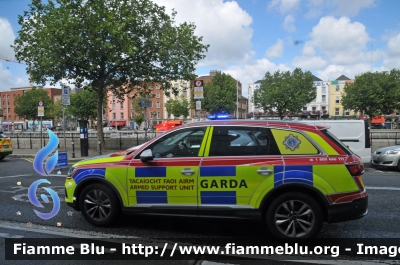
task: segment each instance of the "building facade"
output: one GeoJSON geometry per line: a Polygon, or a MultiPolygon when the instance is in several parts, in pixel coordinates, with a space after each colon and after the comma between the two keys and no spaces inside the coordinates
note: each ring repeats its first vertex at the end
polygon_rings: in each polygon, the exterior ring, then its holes
{"type": "Polygon", "coordinates": [[[350,109],[344,109],[341,103],[342,94],[344,91],[344,87],[346,83],[350,83],[354,82],[354,81],[343,75],[342,75],[335,80],[330,82],[329,91],[329,116],[335,119],[336,118],[350,116],[355,115],[357,114],[353,111],[348,110],[350,109]]]}
{"type": "Polygon", "coordinates": [[[163,117],[165,117],[165,119],[184,119],[182,120],[190,119],[194,114],[192,109],[189,109],[189,115],[185,117],[174,117],[174,115],[167,112],[166,108],[164,103],[166,103],[171,99],[179,99],[183,96],[190,104],[193,92],[191,88],[190,81],[182,80],[176,80],[170,82],[173,87],[178,91],[179,91],[177,95],[174,95],[171,91],[167,91],[170,93],[165,93],[165,91],[163,91],[163,117]]]}
{"type": "MultiPolygon", "coordinates": [[[[26,121],[15,113],[15,98],[24,94],[27,90],[31,90],[33,88],[29,86],[30,87],[22,87],[12,88],[8,91],[0,91],[0,108],[2,113],[0,122],[2,130],[25,130],[32,127],[33,125],[32,121],[26,121]]],[[[58,88],[44,88],[40,87],[37,89],[42,89],[48,92],[50,98],[54,101],[59,96],[61,96],[62,90],[58,88]]],[[[52,126],[53,121],[44,121],[42,126],[47,127],[52,126]]]]}
{"type": "Polygon", "coordinates": [[[329,83],[328,81],[324,81],[319,78],[315,76],[313,76],[314,78],[313,83],[317,93],[316,98],[311,102],[306,105],[303,109],[303,111],[308,111],[310,115],[318,115],[318,117],[321,117],[329,115],[329,95],[330,97],[329,88],[329,83]]]}

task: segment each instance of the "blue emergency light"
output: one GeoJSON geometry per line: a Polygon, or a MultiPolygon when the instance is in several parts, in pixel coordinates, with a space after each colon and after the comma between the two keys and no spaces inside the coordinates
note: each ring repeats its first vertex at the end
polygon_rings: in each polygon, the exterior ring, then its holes
{"type": "Polygon", "coordinates": [[[207,117],[207,119],[212,120],[220,120],[233,119],[233,116],[231,115],[221,114],[223,115],[219,114],[221,115],[211,115],[207,117]]]}

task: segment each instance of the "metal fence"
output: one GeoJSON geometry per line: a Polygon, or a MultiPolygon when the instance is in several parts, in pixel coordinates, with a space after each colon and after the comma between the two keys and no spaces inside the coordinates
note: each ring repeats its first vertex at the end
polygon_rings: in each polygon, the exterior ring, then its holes
{"type": "MultiPolygon", "coordinates": [[[[136,138],[136,144],[139,145],[139,138],[141,142],[150,140],[163,133],[154,131],[142,132],[130,131],[132,132],[121,132],[104,132],[104,139],[120,139],[119,144],[121,149],[122,143],[121,139],[126,138],[132,139],[134,141],[136,138]]],[[[9,132],[5,134],[13,140],[14,148],[20,149],[20,140],[25,140],[29,139],[29,148],[32,149],[32,140],[42,138],[44,147],[49,140],[49,134],[45,131],[40,134],[40,132],[9,132]]],[[[53,132],[59,139],[64,139],[64,137],[70,141],[78,141],[80,138],[80,132],[70,132],[53,132]]],[[[88,132],[88,139],[97,139],[97,132],[88,132]]]]}

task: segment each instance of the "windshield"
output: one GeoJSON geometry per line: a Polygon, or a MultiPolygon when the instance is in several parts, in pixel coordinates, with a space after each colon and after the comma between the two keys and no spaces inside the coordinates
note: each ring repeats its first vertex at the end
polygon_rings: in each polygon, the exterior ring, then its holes
{"type": "Polygon", "coordinates": [[[8,138],[5,134],[1,133],[0,134],[0,138],[8,138]]]}

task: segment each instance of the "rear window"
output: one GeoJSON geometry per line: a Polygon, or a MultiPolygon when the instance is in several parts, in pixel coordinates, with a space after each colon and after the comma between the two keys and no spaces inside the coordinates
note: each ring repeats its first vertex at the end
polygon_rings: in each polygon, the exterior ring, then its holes
{"type": "Polygon", "coordinates": [[[329,131],[325,129],[326,130],[321,130],[322,133],[326,135],[329,139],[336,143],[347,155],[350,155],[355,154],[349,149],[350,148],[346,145],[330,132],[329,131]]]}

